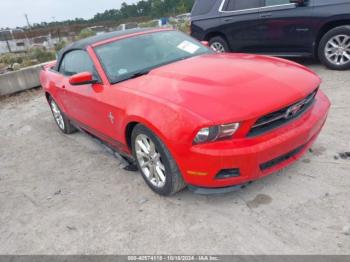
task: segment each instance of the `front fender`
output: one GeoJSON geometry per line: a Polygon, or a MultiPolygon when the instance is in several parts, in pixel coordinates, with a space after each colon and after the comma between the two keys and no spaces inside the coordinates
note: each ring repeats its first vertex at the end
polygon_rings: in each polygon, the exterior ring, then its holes
{"type": "MultiPolygon", "coordinates": [[[[168,102],[143,97],[138,99],[137,105],[127,107],[125,120],[122,125],[122,130],[126,131],[128,124],[133,123],[139,123],[147,127],[159,137],[176,159],[176,155],[181,154],[179,148],[185,148],[192,145],[193,138],[199,126],[205,125],[203,123],[208,124],[208,121],[198,116],[183,108],[168,102]]],[[[125,135],[123,138],[124,143],[127,144],[126,137],[125,135]]]]}

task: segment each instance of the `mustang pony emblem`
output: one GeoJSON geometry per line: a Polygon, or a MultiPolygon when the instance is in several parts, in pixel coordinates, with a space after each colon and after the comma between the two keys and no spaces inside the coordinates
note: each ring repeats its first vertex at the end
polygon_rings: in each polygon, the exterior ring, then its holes
{"type": "Polygon", "coordinates": [[[115,120],[114,116],[113,116],[112,112],[109,112],[108,117],[111,123],[114,124],[115,120]]]}
{"type": "Polygon", "coordinates": [[[303,101],[299,103],[288,108],[284,117],[285,119],[289,119],[297,115],[303,107],[305,105],[305,101],[303,101]]]}

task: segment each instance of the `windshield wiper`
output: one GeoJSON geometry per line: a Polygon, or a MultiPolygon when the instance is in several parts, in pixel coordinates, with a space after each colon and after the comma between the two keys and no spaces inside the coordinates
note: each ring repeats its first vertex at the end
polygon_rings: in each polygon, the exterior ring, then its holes
{"type": "Polygon", "coordinates": [[[149,70],[143,70],[136,72],[129,75],[124,76],[126,77],[121,77],[121,78],[113,82],[113,84],[114,84],[124,81],[140,77],[144,75],[146,75],[151,71],[149,70]]]}

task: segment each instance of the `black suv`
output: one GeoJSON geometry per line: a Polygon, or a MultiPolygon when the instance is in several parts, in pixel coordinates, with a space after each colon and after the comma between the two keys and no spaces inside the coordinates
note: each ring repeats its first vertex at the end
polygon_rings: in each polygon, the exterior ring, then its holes
{"type": "Polygon", "coordinates": [[[192,12],[191,36],[203,41],[209,41],[210,47],[219,52],[228,52],[226,51],[257,53],[286,57],[312,57],[319,58],[328,68],[339,70],[350,69],[350,0],[196,0],[192,12]]]}

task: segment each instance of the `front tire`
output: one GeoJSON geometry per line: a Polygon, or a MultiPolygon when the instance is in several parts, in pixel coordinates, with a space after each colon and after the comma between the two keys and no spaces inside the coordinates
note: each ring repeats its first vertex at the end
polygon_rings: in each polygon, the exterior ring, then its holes
{"type": "Polygon", "coordinates": [[[345,70],[350,69],[350,26],[350,25],[337,27],[331,30],[323,36],[320,42],[319,46],[318,55],[320,60],[324,65],[333,70],[345,70]]]}
{"type": "Polygon", "coordinates": [[[156,193],[160,195],[167,196],[177,193],[186,187],[186,186],[179,169],[171,154],[162,141],[150,130],[144,126],[139,124],[133,130],[131,139],[132,143],[132,151],[138,167],[147,185],[156,193]]]}
{"type": "Polygon", "coordinates": [[[51,96],[48,100],[54,119],[59,129],[65,134],[71,134],[77,131],[77,129],[71,124],[69,120],[62,111],[59,107],[55,101],[51,96]]]}

